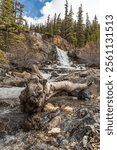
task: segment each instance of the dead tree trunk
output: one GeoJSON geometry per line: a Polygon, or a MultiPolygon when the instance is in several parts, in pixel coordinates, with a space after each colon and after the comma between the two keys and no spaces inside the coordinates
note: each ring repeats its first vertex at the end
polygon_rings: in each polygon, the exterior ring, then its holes
{"type": "Polygon", "coordinates": [[[60,82],[54,82],[48,83],[47,81],[46,86],[46,100],[50,99],[50,98],[58,93],[63,91],[70,92],[74,91],[74,90],[78,89],[79,91],[87,88],[88,84],[87,86],[87,83],[81,84],[77,83],[73,83],[69,81],[62,81],[60,82]]]}
{"type": "Polygon", "coordinates": [[[33,66],[33,72],[31,79],[30,77],[28,84],[27,82],[27,87],[22,91],[20,96],[21,108],[22,111],[28,114],[28,118],[26,120],[26,124],[29,129],[33,127],[38,129],[39,128],[39,124],[41,112],[44,106],[45,102],[46,101],[50,99],[50,98],[58,93],[63,91],[63,90],[67,92],[71,92],[77,89],[79,90],[79,91],[87,88],[90,84],[86,83],[82,84],[77,83],[73,83],[69,81],[53,82],[46,82],[48,81],[44,79],[41,73],[36,66],[33,66]]]}

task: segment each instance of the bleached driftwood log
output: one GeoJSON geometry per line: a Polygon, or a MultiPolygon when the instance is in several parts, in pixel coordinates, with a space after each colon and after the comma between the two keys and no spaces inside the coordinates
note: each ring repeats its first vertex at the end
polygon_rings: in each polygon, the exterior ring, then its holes
{"type": "Polygon", "coordinates": [[[26,88],[22,91],[20,96],[21,108],[22,111],[28,114],[28,118],[26,121],[27,126],[28,124],[28,128],[32,128],[32,126],[35,128],[39,128],[39,124],[41,112],[44,106],[45,102],[46,101],[50,99],[50,98],[58,93],[63,92],[61,91],[71,92],[77,89],[79,90],[79,91],[87,88],[90,84],[88,83],[81,84],[77,83],[73,83],[69,81],[53,82],[47,82],[47,80],[43,78],[42,74],[41,73],[38,69],[37,66],[34,65],[33,68],[33,72],[34,72],[28,82],[26,88]]]}

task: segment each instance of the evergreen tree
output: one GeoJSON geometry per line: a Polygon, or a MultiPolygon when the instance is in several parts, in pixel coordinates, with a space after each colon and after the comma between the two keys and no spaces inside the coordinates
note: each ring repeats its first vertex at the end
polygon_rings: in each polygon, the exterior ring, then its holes
{"type": "Polygon", "coordinates": [[[76,48],[78,46],[77,35],[77,23],[75,19],[73,26],[73,44],[76,48]]]}
{"type": "Polygon", "coordinates": [[[93,21],[93,22],[91,26],[91,41],[93,41],[95,43],[99,43],[100,39],[100,25],[98,24],[98,20],[96,14],[93,21]]]}
{"type": "Polygon", "coordinates": [[[68,25],[69,27],[68,22],[68,0],[66,0],[65,9],[65,18],[63,22],[64,24],[63,28],[64,26],[64,30],[63,35],[66,40],[67,36],[68,25]]]}
{"type": "Polygon", "coordinates": [[[53,23],[54,21],[53,26],[53,34],[56,35],[57,33],[57,17],[56,12],[54,16],[54,20],[53,23]]]}
{"type": "MultiPolygon", "coordinates": [[[[19,41],[20,38],[19,38],[17,33],[19,33],[19,29],[22,29],[23,31],[23,23],[21,24],[18,23],[16,16],[17,16],[16,5],[16,1],[14,0],[2,0],[0,4],[0,48],[4,50],[9,50],[10,46],[14,45],[15,43],[19,41]]],[[[23,14],[23,7],[21,7],[22,9],[19,10],[20,14],[20,23],[21,23],[22,18],[23,18],[22,14],[23,14]]],[[[23,5],[20,5],[20,2],[19,5],[21,6],[23,5]]]]}
{"type": "Polygon", "coordinates": [[[35,32],[39,32],[48,35],[48,38],[50,35],[50,37],[54,35],[59,35],[63,38],[67,40],[68,42],[72,44],[76,47],[83,47],[88,43],[93,42],[94,44],[98,42],[99,44],[99,39],[100,35],[99,33],[100,27],[98,23],[98,21],[96,15],[92,23],[90,22],[89,17],[87,12],[86,17],[86,24],[83,24],[83,14],[82,5],[78,8],[78,12],[77,21],[74,21],[73,17],[73,13],[72,6],[70,6],[70,10],[68,12],[69,7],[68,0],[66,0],[65,7],[65,15],[64,19],[61,19],[60,14],[58,16],[55,12],[53,19],[50,19],[50,15],[48,15],[46,24],[45,25],[43,24],[31,25],[32,30],[35,30],[35,32]]]}
{"type": "Polygon", "coordinates": [[[48,15],[47,22],[47,29],[46,34],[50,36],[54,35],[53,34],[53,22],[54,21],[50,20],[50,15],[48,15]]]}
{"type": "Polygon", "coordinates": [[[23,15],[23,13],[24,5],[23,5],[17,0],[15,0],[15,13],[16,21],[20,28],[21,27],[22,27],[24,22],[23,15]]]}
{"type": "Polygon", "coordinates": [[[85,44],[91,41],[91,32],[90,34],[91,23],[89,19],[88,13],[86,13],[86,21],[85,34],[85,44]]]}
{"type": "Polygon", "coordinates": [[[61,25],[60,32],[61,30],[60,36],[64,38],[65,38],[65,19],[63,20],[61,20],[61,25]]]}
{"type": "Polygon", "coordinates": [[[61,15],[60,13],[57,17],[56,26],[56,34],[59,35],[61,34],[61,20],[60,15],[61,15]]]}
{"type": "Polygon", "coordinates": [[[71,5],[68,17],[68,26],[66,34],[66,38],[68,42],[73,43],[73,16],[72,5],[71,5]]]}
{"type": "Polygon", "coordinates": [[[14,11],[14,2],[13,0],[9,0],[5,1],[7,0],[2,0],[1,6],[2,10],[1,8],[0,24],[2,25],[1,33],[0,34],[1,38],[0,36],[1,43],[0,41],[1,45],[0,44],[1,49],[6,50],[9,48],[10,43],[9,39],[10,41],[10,32],[12,31],[15,24],[14,11]]]}
{"type": "Polygon", "coordinates": [[[78,16],[77,29],[77,37],[78,45],[79,47],[83,47],[84,45],[85,38],[84,35],[84,30],[83,17],[83,13],[82,6],[81,4],[78,10],[78,16]]]}
{"type": "Polygon", "coordinates": [[[29,28],[27,20],[25,20],[24,30],[27,31],[29,31],[29,28]]]}

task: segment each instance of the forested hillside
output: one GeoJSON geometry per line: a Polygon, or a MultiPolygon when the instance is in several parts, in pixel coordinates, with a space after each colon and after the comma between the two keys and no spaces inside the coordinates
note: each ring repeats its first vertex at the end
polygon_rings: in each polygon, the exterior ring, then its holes
{"type": "Polygon", "coordinates": [[[72,4],[70,7],[69,5],[67,0],[66,0],[65,9],[65,15],[64,19],[61,19],[61,14],[56,14],[55,12],[54,18],[51,18],[51,17],[49,14],[46,23],[47,24],[41,24],[33,25],[33,23],[30,27],[30,30],[34,30],[35,32],[39,32],[47,35],[48,36],[60,35],[62,38],[66,39],[69,43],[74,45],[76,47],[83,47],[87,44],[93,43],[94,44],[99,44],[100,38],[100,26],[98,22],[98,19],[94,13],[94,20],[91,21],[90,22],[88,13],[86,13],[86,20],[87,21],[83,20],[83,7],[81,4],[79,8],[78,6],[77,20],[74,20],[73,17],[74,11],[73,13],[72,4]]]}
{"type": "MultiPolygon", "coordinates": [[[[39,24],[33,25],[32,23],[29,30],[33,30],[38,33],[42,33],[48,36],[60,35],[62,38],[66,39],[69,43],[74,45],[76,47],[84,47],[87,43],[99,44],[100,36],[100,26],[98,22],[98,19],[94,13],[94,20],[90,22],[89,17],[87,12],[86,16],[86,20],[87,21],[83,20],[83,6],[78,7],[77,20],[73,20],[73,15],[74,13],[72,9],[72,4],[70,7],[69,5],[67,0],[66,0],[65,9],[65,15],[64,19],[61,19],[61,14],[56,14],[56,12],[53,19],[49,14],[47,19],[46,24],[39,24]]],[[[6,0],[1,0],[0,5],[0,49],[3,50],[8,50],[10,46],[14,44],[19,41],[20,41],[20,34],[23,30],[24,32],[28,31],[28,26],[27,21],[23,19],[23,12],[24,6],[17,0],[10,0],[4,1],[6,0]]]]}

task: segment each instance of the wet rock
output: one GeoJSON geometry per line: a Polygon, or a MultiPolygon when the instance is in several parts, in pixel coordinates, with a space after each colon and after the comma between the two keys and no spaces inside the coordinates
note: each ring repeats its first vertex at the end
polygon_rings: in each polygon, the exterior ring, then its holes
{"type": "Polygon", "coordinates": [[[79,75],[81,77],[86,77],[90,74],[89,73],[88,71],[82,71],[84,72],[80,72],[79,75]]]}
{"type": "Polygon", "coordinates": [[[47,145],[45,144],[39,144],[35,145],[28,149],[31,150],[47,150],[47,145]]]}
{"type": "Polygon", "coordinates": [[[60,76],[59,75],[56,71],[53,71],[51,74],[51,78],[56,77],[60,76]]]}
{"type": "Polygon", "coordinates": [[[0,63],[0,76],[5,76],[5,74],[9,71],[10,67],[8,64],[6,64],[0,63]]]}
{"type": "Polygon", "coordinates": [[[73,108],[69,106],[67,106],[62,109],[66,114],[73,114],[73,108]]]}
{"type": "Polygon", "coordinates": [[[78,52],[74,51],[68,51],[68,56],[75,60],[75,59],[79,58],[79,52],[77,51],[78,52]]]}
{"type": "Polygon", "coordinates": [[[60,107],[55,107],[53,104],[49,103],[47,103],[44,108],[45,111],[50,112],[54,112],[60,107]]]}
{"type": "Polygon", "coordinates": [[[83,150],[83,148],[81,146],[75,145],[72,150],[83,150]]]}
{"type": "Polygon", "coordinates": [[[77,89],[68,94],[71,96],[77,97],[80,101],[80,99],[83,100],[90,100],[92,98],[92,94],[88,89],[86,90],[82,90],[80,91],[77,89]]]}
{"type": "Polygon", "coordinates": [[[5,76],[6,71],[2,68],[0,68],[0,76],[5,76]]]}
{"type": "Polygon", "coordinates": [[[58,148],[54,146],[50,146],[49,145],[48,150],[64,150],[62,148],[58,148]]]}
{"type": "Polygon", "coordinates": [[[57,128],[53,128],[49,131],[47,132],[50,134],[57,134],[61,133],[61,129],[56,127],[57,128]]]}
{"type": "Polygon", "coordinates": [[[89,100],[90,100],[92,95],[90,91],[86,90],[83,90],[79,92],[78,95],[78,99],[89,100]]]}
{"type": "Polygon", "coordinates": [[[62,122],[63,118],[61,116],[57,116],[51,120],[48,125],[48,129],[51,129],[59,126],[62,122]]]}

